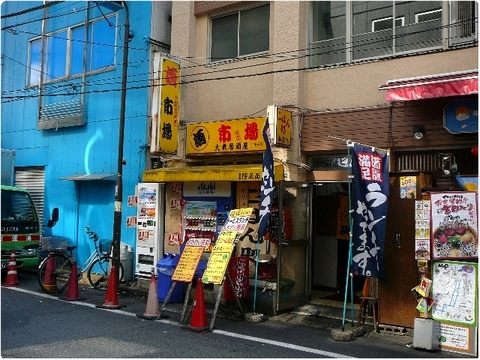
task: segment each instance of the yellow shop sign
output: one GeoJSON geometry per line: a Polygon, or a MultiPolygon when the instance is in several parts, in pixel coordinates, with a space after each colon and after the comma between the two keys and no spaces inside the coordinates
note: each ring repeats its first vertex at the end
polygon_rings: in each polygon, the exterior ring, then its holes
{"type": "Polygon", "coordinates": [[[178,131],[178,127],[179,123],[178,119],[180,99],[180,64],[168,58],[161,58],[161,82],[159,108],[158,150],[167,153],[174,153],[177,151],[178,131]]]}
{"type": "Polygon", "coordinates": [[[278,107],[274,105],[272,105],[267,108],[267,115],[272,136],[273,144],[279,146],[291,147],[292,138],[292,112],[278,107]]]}
{"type": "Polygon", "coordinates": [[[257,118],[249,118],[198,123],[187,125],[186,152],[187,155],[203,154],[225,154],[255,152],[263,152],[266,148],[262,133],[267,117],[259,117],[257,118]]]}

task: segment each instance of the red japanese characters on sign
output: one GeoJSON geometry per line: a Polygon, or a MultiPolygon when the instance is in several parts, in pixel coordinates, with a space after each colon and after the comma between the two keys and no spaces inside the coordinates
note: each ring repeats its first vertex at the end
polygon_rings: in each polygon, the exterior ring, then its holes
{"type": "Polygon", "coordinates": [[[187,154],[195,154],[214,153],[218,154],[236,152],[264,151],[266,147],[260,132],[264,125],[266,118],[262,117],[260,118],[251,118],[210,122],[191,124],[187,124],[187,154]]]}
{"type": "Polygon", "coordinates": [[[363,181],[370,181],[381,182],[383,181],[382,174],[382,157],[371,153],[363,153],[361,152],[357,154],[357,158],[359,166],[361,173],[361,177],[363,181]]]}

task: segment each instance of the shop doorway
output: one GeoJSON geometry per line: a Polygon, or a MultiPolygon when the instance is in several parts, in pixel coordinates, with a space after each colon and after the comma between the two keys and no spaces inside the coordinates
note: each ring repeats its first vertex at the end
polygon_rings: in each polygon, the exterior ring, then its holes
{"type": "Polygon", "coordinates": [[[276,312],[302,305],[308,302],[311,286],[310,270],[311,266],[311,256],[312,228],[311,224],[312,194],[312,186],[305,183],[286,181],[280,181],[278,189],[278,214],[284,214],[288,212],[292,214],[291,229],[285,220],[287,216],[278,216],[277,237],[277,279],[275,297],[276,295],[276,312]]]}
{"type": "MultiPolygon", "coordinates": [[[[348,182],[330,182],[328,183],[316,183],[313,192],[313,213],[312,270],[312,291],[311,302],[317,302],[325,300],[344,302],[345,286],[347,274],[349,243],[348,208],[348,182]]],[[[363,289],[364,277],[353,277],[353,284],[354,302],[359,303],[358,293],[363,289]]],[[[351,303],[351,291],[348,287],[347,301],[351,303]]]]}

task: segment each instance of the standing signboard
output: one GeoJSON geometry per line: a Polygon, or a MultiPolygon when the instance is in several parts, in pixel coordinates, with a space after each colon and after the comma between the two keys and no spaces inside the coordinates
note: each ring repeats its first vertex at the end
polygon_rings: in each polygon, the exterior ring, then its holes
{"type": "Polygon", "coordinates": [[[440,348],[463,353],[477,355],[478,349],[478,251],[477,193],[472,191],[459,192],[431,193],[431,224],[432,268],[432,297],[434,301],[432,308],[432,318],[438,321],[440,326],[436,329],[440,348]]]}

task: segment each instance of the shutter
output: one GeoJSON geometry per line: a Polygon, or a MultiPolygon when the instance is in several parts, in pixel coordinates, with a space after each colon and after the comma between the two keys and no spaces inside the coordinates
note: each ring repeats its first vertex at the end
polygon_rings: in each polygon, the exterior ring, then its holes
{"type": "Polygon", "coordinates": [[[40,225],[44,224],[43,223],[44,193],[44,174],[45,172],[44,167],[27,167],[23,168],[15,168],[15,186],[21,187],[26,189],[30,194],[34,203],[37,213],[39,220],[40,225]]]}

